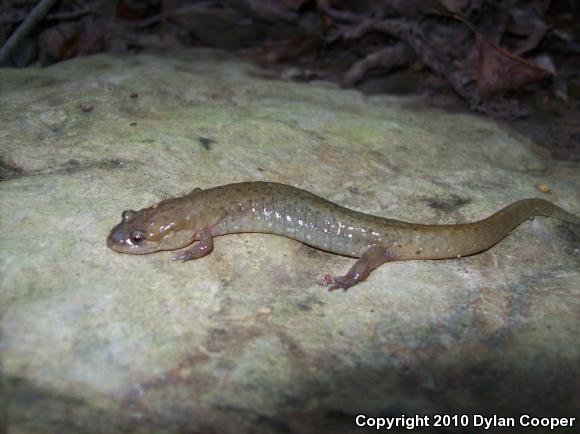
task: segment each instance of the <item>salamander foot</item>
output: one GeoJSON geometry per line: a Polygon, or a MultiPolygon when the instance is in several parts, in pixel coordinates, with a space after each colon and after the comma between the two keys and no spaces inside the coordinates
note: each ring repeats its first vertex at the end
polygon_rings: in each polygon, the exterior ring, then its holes
{"type": "Polygon", "coordinates": [[[333,285],[328,288],[328,292],[337,290],[342,288],[346,292],[348,288],[354,286],[357,282],[352,278],[348,276],[341,276],[335,277],[327,274],[324,278],[324,284],[329,285],[333,285]]]}

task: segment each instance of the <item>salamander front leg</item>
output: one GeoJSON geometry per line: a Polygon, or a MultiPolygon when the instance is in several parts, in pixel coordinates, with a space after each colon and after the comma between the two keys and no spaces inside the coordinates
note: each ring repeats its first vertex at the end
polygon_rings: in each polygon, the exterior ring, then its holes
{"type": "Polygon", "coordinates": [[[198,259],[205,256],[210,253],[213,249],[213,237],[209,231],[201,231],[200,236],[200,240],[191,247],[190,248],[174,254],[172,257],[173,260],[178,260],[183,262],[189,260],[198,259]]]}
{"type": "Polygon", "coordinates": [[[371,245],[366,251],[354,264],[345,276],[335,277],[327,276],[327,282],[334,285],[329,288],[329,291],[333,291],[341,288],[345,290],[357,284],[366,278],[370,273],[373,270],[384,263],[393,260],[392,252],[387,247],[379,245],[371,245]]]}

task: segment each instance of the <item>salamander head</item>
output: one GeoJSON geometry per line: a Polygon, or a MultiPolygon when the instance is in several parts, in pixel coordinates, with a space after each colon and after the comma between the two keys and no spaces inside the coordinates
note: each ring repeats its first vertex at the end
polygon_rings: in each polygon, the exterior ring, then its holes
{"type": "Polygon", "coordinates": [[[107,239],[107,246],[113,250],[118,252],[132,254],[145,254],[165,250],[174,250],[187,246],[196,240],[196,232],[192,225],[187,225],[189,219],[183,216],[175,198],[162,202],[155,206],[137,211],[127,210],[122,213],[122,221],[113,228],[107,239]]]}

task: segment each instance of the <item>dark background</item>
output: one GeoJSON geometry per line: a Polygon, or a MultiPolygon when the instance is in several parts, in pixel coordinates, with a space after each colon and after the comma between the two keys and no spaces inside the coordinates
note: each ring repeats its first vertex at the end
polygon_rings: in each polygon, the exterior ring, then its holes
{"type": "Polygon", "coordinates": [[[168,0],[36,1],[4,1],[0,11],[0,65],[12,67],[45,66],[76,57],[104,52],[120,54],[167,52],[202,46],[238,51],[242,56],[280,72],[281,78],[296,80],[326,79],[339,82],[346,87],[356,87],[369,94],[424,94],[431,104],[451,111],[474,111],[494,118],[528,137],[539,146],[538,152],[563,160],[580,161],[580,69],[580,2],[569,0],[502,1],[498,0],[216,0],[198,1],[168,0]]]}

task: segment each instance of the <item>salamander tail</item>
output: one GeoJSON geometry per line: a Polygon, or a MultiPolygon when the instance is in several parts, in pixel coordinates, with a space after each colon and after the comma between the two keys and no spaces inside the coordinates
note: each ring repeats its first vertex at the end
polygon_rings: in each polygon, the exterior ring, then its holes
{"type": "Polygon", "coordinates": [[[580,217],[570,213],[548,201],[541,199],[525,199],[514,204],[513,206],[522,205],[526,208],[529,216],[546,216],[551,217],[577,225],[580,225],[580,217]]]}
{"type": "MultiPolygon", "coordinates": [[[[459,225],[441,227],[444,232],[440,244],[444,243],[445,238],[453,241],[451,247],[456,247],[453,252],[457,251],[463,256],[474,254],[489,248],[498,242],[517,226],[526,220],[538,216],[544,216],[551,217],[575,224],[580,226],[580,218],[570,213],[548,201],[541,199],[530,198],[521,200],[506,207],[487,218],[476,222],[459,225]],[[451,228],[456,229],[451,231],[445,228],[451,228]]],[[[437,258],[451,257],[444,254],[432,255],[437,258]]]]}

